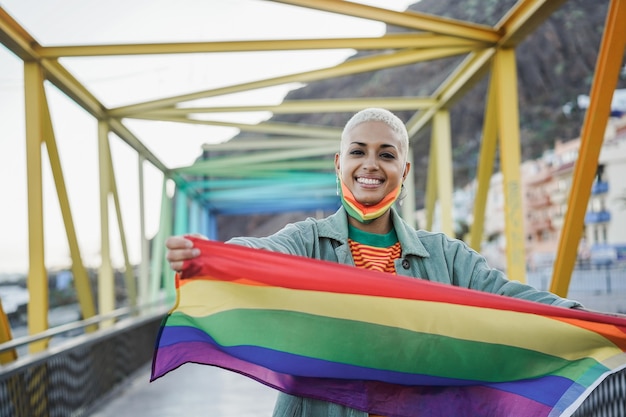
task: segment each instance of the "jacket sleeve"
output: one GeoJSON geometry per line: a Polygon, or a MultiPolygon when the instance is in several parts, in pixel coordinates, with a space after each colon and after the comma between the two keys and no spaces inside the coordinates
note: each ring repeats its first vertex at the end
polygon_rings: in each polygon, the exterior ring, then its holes
{"type": "MultiPolygon", "coordinates": [[[[524,284],[518,281],[511,280],[501,271],[490,267],[484,257],[459,240],[449,238],[440,234],[442,253],[452,284],[463,287],[481,291],[553,305],[561,306],[570,308],[583,306],[574,300],[565,299],[546,291],[541,291],[529,285],[524,284]]],[[[432,257],[436,258],[437,254],[430,253],[432,257]]]]}
{"type": "Polygon", "coordinates": [[[265,237],[237,237],[229,240],[225,243],[234,244],[288,254],[309,257],[313,257],[313,253],[316,239],[313,238],[314,232],[309,220],[286,225],[284,228],[272,235],[265,237]]]}

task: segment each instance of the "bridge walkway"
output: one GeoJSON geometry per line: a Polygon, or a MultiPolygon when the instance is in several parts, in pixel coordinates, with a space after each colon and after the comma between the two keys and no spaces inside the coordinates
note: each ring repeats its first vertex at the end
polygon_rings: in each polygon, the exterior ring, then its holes
{"type": "Polygon", "coordinates": [[[146,366],[137,371],[131,378],[107,396],[89,417],[125,417],[148,416],[152,417],[207,416],[232,417],[254,417],[271,416],[277,392],[271,388],[238,374],[213,367],[193,364],[186,364],[153,382],[149,382],[150,368],[146,366]]]}

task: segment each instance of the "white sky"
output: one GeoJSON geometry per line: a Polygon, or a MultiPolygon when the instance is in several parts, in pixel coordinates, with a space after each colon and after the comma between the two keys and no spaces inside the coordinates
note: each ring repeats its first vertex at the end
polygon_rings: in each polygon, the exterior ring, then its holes
{"type": "MultiPolygon", "coordinates": [[[[76,44],[229,40],[287,38],[380,36],[385,32],[384,24],[308,10],[261,0],[107,0],[0,0],[0,5],[44,46],[76,44]]],[[[115,107],[160,97],[185,93],[338,64],[355,52],[350,50],[269,53],[80,58],[66,59],[61,62],[107,107],[115,107]]],[[[0,46],[0,185],[3,195],[0,211],[0,272],[26,272],[28,267],[28,240],[22,61],[0,46]]],[[[52,86],[46,89],[82,257],[88,266],[99,265],[100,228],[96,121],[52,86]]],[[[176,167],[191,164],[199,154],[203,143],[228,140],[237,133],[235,129],[126,120],[126,124],[167,166],[176,167]]],[[[131,262],[139,262],[138,171],[136,153],[114,136],[110,138],[131,262]]],[[[44,152],[44,207],[46,263],[49,268],[68,267],[70,263],[68,247],[53,181],[44,152]]],[[[157,232],[162,178],[158,170],[146,163],[147,234],[150,238],[157,232]]],[[[245,98],[261,104],[279,102],[293,85],[252,92],[245,98]]],[[[360,2],[395,10],[403,10],[417,0],[372,0],[360,2]]],[[[269,114],[249,114],[233,117],[220,116],[220,120],[234,120],[254,123],[267,118],[269,114]]],[[[114,219],[111,223],[114,263],[123,264],[114,219]]],[[[222,104],[241,104],[241,98],[234,95],[222,104]]]]}

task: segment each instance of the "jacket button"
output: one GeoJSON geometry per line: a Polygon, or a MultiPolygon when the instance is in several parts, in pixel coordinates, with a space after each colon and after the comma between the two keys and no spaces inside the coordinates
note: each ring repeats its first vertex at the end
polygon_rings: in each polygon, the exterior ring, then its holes
{"type": "Polygon", "coordinates": [[[408,270],[410,268],[410,264],[408,260],[407,259],[403,259],[402,262],[402,267],[406,270],[408,270]]]}

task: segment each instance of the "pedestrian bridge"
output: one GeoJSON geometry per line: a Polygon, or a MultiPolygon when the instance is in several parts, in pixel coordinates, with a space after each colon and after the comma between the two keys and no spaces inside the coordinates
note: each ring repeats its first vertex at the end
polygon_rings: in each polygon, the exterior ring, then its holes
{"type": "MultiPolygon", "coordinates": [[[[416,173],[428,178],[425,193],[426,229],[432,228],[435,206],[439,208],[441,231],[453,235],[450,112],[457,100],[482,79],[489,77],[475,199],[468,244],[480,251],[489,183],[498,149],[505,191],[506,261],[508,274],[523,281],[532,279],[526,272],[519,164],[520,144],[515,47],[568,1],[564,0],[518,0],[494,24],[485,24],[390,8],[393,2],[379,2],[379,6],[335,0],[247,1],[244,7],[231,7],[231,2],[190,2],[186,7],[156,3],[142,9],[134,3],[66,3],[64,7],[8,1],[0,8],[0,58],[10,57],[2,73],[15,69],[17,90],[0,90],[0,97],[14,97],[1,113],[17,115],[3,120],[0,135],[21,151],[15,153],[16,164],[24,154],[23,168],[2,174],[1,185],[23,184],[25,225],[12,239],[27,260],[28,311],[25,334],[17,337],[0,303],[0,417],[166,415],[268,415],[275,393],[242,378],[205,367],[186,366],[149,385],[148,371],[158,326],[176,292],[164,256],[164,242],[168,235],[195,232],[219,239],[219,217],[259,213],[322,212],[338,207],[332,162],[343,124],[349,115],[365,107],[383,107],[406,114],[411,148],[430,129],[430,154],[427,167],[416,173]],[[378,71],[440,59],[450,59],[450,68],[437,87],[418,96],[384,96],[365,91],[355,97],[324,97],[308,100],[261,101],[252,93],[282,88],[283,93],[300,85],[340,77],[375,76],[378,71]],[[51,327],[49,290],[50,258],[56,248],[67,248],[65,257],[72,276],[79,319],[51,327]],[[340,32],[355,20],[400,27],[401,31],[372,35],[340,32]],[[314,65],[289,67],[306,53],[351,51],[341,62],[316,59],[314,65]],[[306,25],[321,16],[327,35],[306,37],[306,25]],[[210,144],[205,138],[218,134],[213,129],[226,129],[236,140],[210,144]],[[185,164],[171,158],[181,148],[201,155],[185,164]],[[238,77],[223,84],[214,73],[219,64],[238,77]],[[328,125],[303,123],[310,114],[325,114],[328,125]],[[97,230],[98,248],[88,247],[85,236],[97,230]],[[282,24],[268,25],[269,16],[285,12],[282,24]],[[206,37],[204,30],[225,22],[221,31],[206,37]],[[206,25],[212,15],[222,16],[221,22],[206,25]],[[52,194],[56,214],[48,214],[52,194]],[[130,183],[138,184],[130,193],[123,192],[130,183]],[[173,7],[158,16],[161,7],[173,7]],[[244,118],[256,114],[255,123],[244,118]],[[73,110],[70,120],[61,116],[73,110]]],[[[544,285],[563,297],[572,289],[577,247],[580,240],[600,148],[609,115],[611,99],[622,65],[626,36],[620,25],[626,18],[626,1],[609,0],[586,119],[581,127],[581,144],[555,263],[544,285]]],[[[625,416],[626,376],[623,370],[600,385],[575,415],[625,416]]],[[[408,222],[415,223],[415,177],[407,178],[408,197],[401,213],[408,222]]]]}

